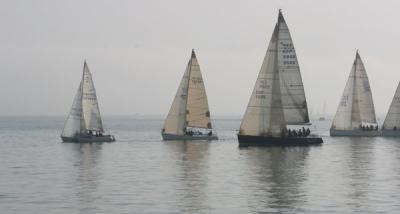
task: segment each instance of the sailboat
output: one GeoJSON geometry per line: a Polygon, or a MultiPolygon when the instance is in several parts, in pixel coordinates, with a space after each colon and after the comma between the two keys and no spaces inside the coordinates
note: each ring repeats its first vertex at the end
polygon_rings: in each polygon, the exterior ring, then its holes
{"type": "Polygon", "coordinates": [[[63,142],[110,142],[115,141],[115,137],[111,135],[105,135],[99,109],[98,102],[94,85],[91,74],[87,65],[86,60],[84,63],[82,79],[79,86],[78,90],[76,94],[69,114],[66,120],[64,128],[61,135],[63,142]]]}
{"type": "Polygon", "coordinates": [[[238,135],[239,147],[256,146],[302,146],[323,143],[322,138],[314,135],[310,135],[310,131],[303,128],[303,132],[294,130],[288,130],[287,125],[309,125],[309,117],[306,99],[297,58],[288,27],[280,10],[279,9],[278,21],[276,25],[271,39],[254,88],[244,116],[241,123],[238,135]]]}
{"type": "Polygon", "coordinates": [[[389,109],[384,121],[382,128],[382,136],[395,137],[400,137],[400,83],[399,83],[396,90],[394,97],[392,101],[389,109]]]}
{"type": "Polygon", "coordinates": [[[380,135],[378,128],[372,96],[372,94],[368,78],[364,65],[357,50],[355,59],[348,79],[340,102],[331,127],[330,132],[330,136],[376,136],[380,135]]]}
{"type": "Polygon", "coordinates": [[[326,101],[324,101],[323,106],[322,112],[319,118],[319,121],[325,121],[326,117],[325,118],[326,112],[326,101]]]}
{"type": "Polygon", "coordinates": [[[212,127],[209,108],[204,84],[199,64],[194,50],[192,50],[191,56],[180,84],[162,130],[162,138],[165,140],[214,140],[219,139],[212,127]]]}

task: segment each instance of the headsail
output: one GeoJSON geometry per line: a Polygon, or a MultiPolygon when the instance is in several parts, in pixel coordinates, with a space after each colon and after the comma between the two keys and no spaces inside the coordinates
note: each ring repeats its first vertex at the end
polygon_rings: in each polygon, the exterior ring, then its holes
{"type": "Polygon", "coordinates": [[[275,28],[271,39],[261,68],[244,116],[240,128],[239,134],[246,135],[252,135],[257,136],[261,135],[272,136],[280,136],[282,130],[285,126],[284,114],[283,112],[280,80],[279,75],[278,56],[277,52],[278,48],[279,23],[275,27],[275,28]]]}
{"type": "Polygon", "coordinates": [[[351,130],[359,128],[360,125],[365,124],[377,124],[376,119],[371,90],[367,74],[363,63],[357,51],[355,60],[352,68],[344,91],[338,108],[334,119],[332,125],[332,129],[343,130],[351,130]]]}
{"type": "Polygon", "coordinates": [[[73,104],[71,108],[70,112],[66,120],[64,128],[62,133],[61,136],[66,137],[73,137],[77,134],[79,134],[82,128],[83,123],[82,118],[82,80],[77,91],[77,92],[74,98],[73,104]]]}
{"type": "Polygon", "coordinates": [[[301,75],[296,53],[290,33],[287,25],[281,12],[279,10],[278,24],[279,28],[278,39],[278,62],[280,77],[282,100],[283,109],[284,109],[285,120],[287,124],[300,124],[309,123],[309,118],[307,104],[301,75]]]}
{"type": "Polygon", "coordinates": [[[387,114],[383,124],[383,129],[388,130],[393,130],[395,126],[397,130],[400,130],[400,83],[399,83],[394,96],[387,114]]]}
{"type": "Polygon", "coordinates": [[[187,66],[184,74],[180,84],[167,117],[165,121],[164,128],[164,132],[167,133],[181,135],[185,135],[186,119],[186,112],[187,106],[189,78],[191,66],[191,59],[187,66]]]}
{"type": "Polygon", "coordinates": [[[186,116],[187,126],[191,127],[206,128],[211,129],[212,127],[210,117],[210,113],[204,84],[199,64],[196,57],[194,50],[192,50],[191,58],[189,63],[190,65],[189,79],[188,88],[188,93],[186,111],[187,115],[186,116]]]}
{"type": "Polygon", "coordinates": [[[92,76],[86,63],[85,61],[84,65],[83,76],[82,82],[83,80],[82,91],[82,98],[83,114],[84,126],[86,130],[94,130],[98,131],[103,132],[103,128],[102,121],[98,104],[98,102],[94,85],[92,78],[92,76]]]}

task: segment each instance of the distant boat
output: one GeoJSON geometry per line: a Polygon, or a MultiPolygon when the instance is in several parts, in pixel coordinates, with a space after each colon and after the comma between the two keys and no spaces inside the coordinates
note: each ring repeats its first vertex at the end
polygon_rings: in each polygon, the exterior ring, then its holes
{"type": "Polygon", "coordinates": [[[400,83],[399,83],[396,90],[395,94],[385,119],[382,128],[382,134],[383,136],[396,137],[400,137],[400,83]]]}
{"type": "Polygon", "coordinates": [[[238,137],[240,147],[255,146],[303,146],[323,143],[322,138],[312,135],[303,128],[303,133],[296,132],[287,129],[287,125],[309,125],[309,117],[306,99],[297,58],[288,27],[280,10],[279,12],[278,21],[276,25],[270,42],[254,88],[239,130],[238,137]]]}
{"type": "Polygon", "coordinates": [[[209,108],[205,88],[198,61],[194,50],[192,50],[191,56],[182,79],[166,120],[162,132],[162,136],[164,140],[214,140],[219,139],[212,127],[209,108]]]}
{"type": "Polygon", "coordinates": [[[324,101],[323,106],[322,112],[319,118],[319,121],[325,121],[326,119],[326,101],[324,101]]]}
{"type": "Polygon", "coordinates": [[[66,120],[64,128],[61,135],[63,142],[110,142],[115,141],[114,136],[110,135],[105,135],[99,109],[96,93],[91,74],[85,60],[84,64],[83,75],[79,87],[74,99],[72,107],[68,116],[66,120]]]}
{"type": "Polygon", "coordinates": [[[367,74],[363,63],[357,50],[356,56],[339,105],[330,130],[330,136],[376,136],[380,135],[378,128],[372,96],[371,90],[367,74]]]}

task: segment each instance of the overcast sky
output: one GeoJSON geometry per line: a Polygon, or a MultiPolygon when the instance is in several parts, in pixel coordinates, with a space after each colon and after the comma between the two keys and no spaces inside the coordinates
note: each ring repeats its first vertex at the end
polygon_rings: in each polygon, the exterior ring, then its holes
{"type": "Polygon", "coordinates": [[[167,114],[193,47],[196,51],[205,83],[212,115],[242,115],[246,107],[277,19],[278,9],[282,9],[293,39],[303,77],[309,109],[314,116],[321,112],[323,103],[327,102],[327,113],[334,115],[354,59],[356,48],[360,53],[368,73],[377,114],[385,115],[399,81],[400,19],[400,1],[313,1],[309,0],[281,1],[254,0],[250,1],[218,0],[167,0],[118,1],[81,0],[57,1],[53,0],[0,0],[0,115],[67,115],[80,80],[85,58],[93,75],[102,115],[127,115],[142,114],[163,115],[167,114]]]}

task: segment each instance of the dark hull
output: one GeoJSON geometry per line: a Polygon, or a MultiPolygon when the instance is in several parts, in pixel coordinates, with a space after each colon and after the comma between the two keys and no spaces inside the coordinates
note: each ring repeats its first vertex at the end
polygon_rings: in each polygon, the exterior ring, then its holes
{"type": "Polygon", "coordinates": [[[218,137],[215,135],[180,135],[170,134],[166,133],[162,133],[162,136],[163,140],[167,141],[172,140],[218,140],[218,137]]]}
{"type": "Polygon", "coordinates": [[[324,143],[323,142],[322,138],[314,136],[302,137],[288,137],[284,138],[278,137],[253,136],[245,135],[238,135],[239,147],[260,146],[266,147],[271,146],[276,147],[297,146],[305,146],[318,145],[322,143],[324,143]]]}
{"type": "Polygon", "coordinates": [[[369,131],[363,130],[338,130],[330,129],[330,136],[336,136],[341,137],[339,136],[348,137],[374,137],[381,136],[381,132],[378,130],[373,130],[369,131]]]}
{"type": "Polygon", "coordinates": [[[112,135],[105,135],[101,136],[83,136],[71,137],[67,137],[61,136],[63,142],[68,142],[81,143],[85,143],[102,142],[113,142],[115,141],[115,137],[112,135]]]}
{"type": "Polygon", "coordinates": [[[382,132],[381,132],[383,137],[400,137],[400,131],[386,130],[382,130],[382,132]]]}

